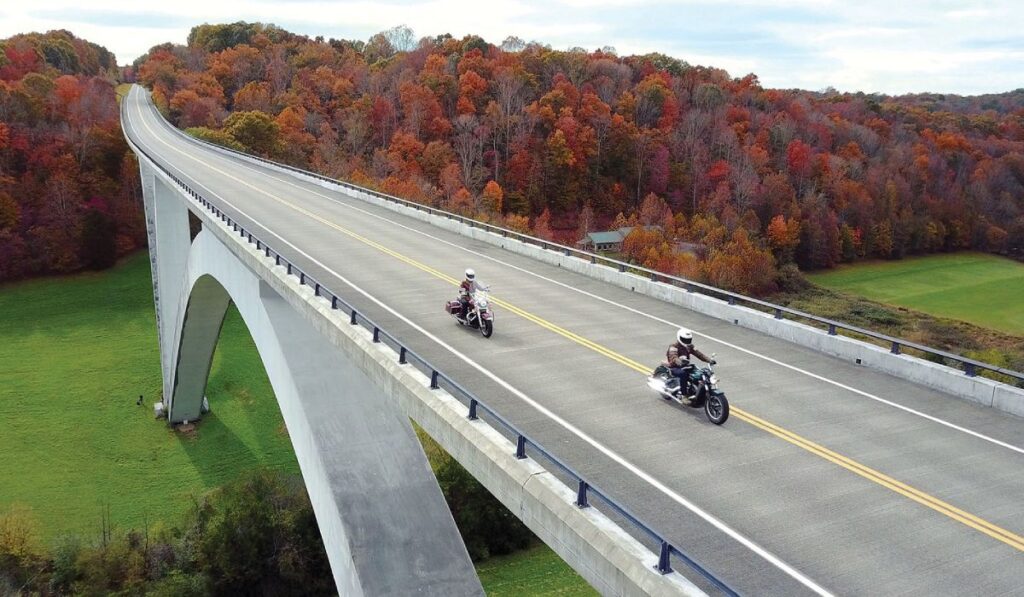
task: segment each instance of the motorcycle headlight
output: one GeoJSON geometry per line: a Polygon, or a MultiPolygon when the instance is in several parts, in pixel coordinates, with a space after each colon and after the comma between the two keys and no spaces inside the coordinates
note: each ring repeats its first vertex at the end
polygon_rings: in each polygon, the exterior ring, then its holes
{"type": "Polygon", "coordinates": [[[714,374],[710,376],[710,382],[712,386],[717,386],[717,385],[719,381],[718,376],[714,374]]]}

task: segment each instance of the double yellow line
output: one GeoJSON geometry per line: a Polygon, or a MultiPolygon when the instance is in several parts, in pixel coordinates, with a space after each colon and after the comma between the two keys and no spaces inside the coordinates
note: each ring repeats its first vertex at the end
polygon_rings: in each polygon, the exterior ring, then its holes
{"type": "MultiPolygon", "coordinates": [[[[732,405],[731,412],[733,416],[802,449],[844,468],[862,477],[991,537],[1024,553],[1024,538],[982,519],[818,444],[732,405]]],[[[198,159],[176,148],[159,138],[143,117],[142,122],[155,138],[174,151],[218,173],[258,192],[301,214],[413,267],[456,286],[460,283],[457,279],[333,222],[302,207],[279,197],[198,159]]],[[[646,376],[650,374],[651,368],[505,301],[492,297],[493,302],[511,312],[646,376]]]]}

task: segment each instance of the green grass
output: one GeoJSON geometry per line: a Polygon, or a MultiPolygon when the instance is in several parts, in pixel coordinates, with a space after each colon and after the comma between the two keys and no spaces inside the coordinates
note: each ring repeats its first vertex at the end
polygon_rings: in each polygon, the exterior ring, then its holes
{"type": "Polygon", "coordinates": [[[141,528],[145,521],[175,523],[193,496],[223,484],[257,465],[298,473],[298,466],[267,378],[244,324],[233,308],[226,322],[214,361],[208,393],[212,408],[192,438],[175,432],[153,417],[152,404],[160,398],[161,382],[147,254],[135,255],[111,271],[31,281],[0,287],[0,455],[0,511],[16,503],[30,506],[47,541],[66,531],[92,537],[99,531],[102,507],[107,504],[115,526],[141,528]],[[135,405],[140,393],[145,403],[135,405]]]}
{"type": "MultiPolygon", "coordinates": [[[[201,422],[194,437],[179,434],[153,418],[152,404],[159,399],[161,382],[148,256],[139,252],[110,271],[0,285],[0,513],[14,506],[28,508],[46,542],[52,542],[62,534],[77,534],[90,541],[99,535],[103,508],[108,505],[116,529],[176,523],[193,498],[258,465],[298,473],[298,467],[276,401],[253,342],[234,308],[229,312],[215,356],[208,391],[212,410],[201,422]],[[135,405],[140,393],[145,404],[135,405]]],[[[597,594],[550,549],[542,545],[512,555],[488,559],[476,566],[488,595],[592,595],[597,594]]],[[[441,450],[433,441],[427,443],[428,453],[441,450]]]]}
{"type": "Polygon", "coordinates": [[[810,281],[827,288],[860,295],[876,301],[906,307],[941,317],[956,319],[1010,334],[1024,334],[1024,264],[996,256],[976,253],[952,254],[910,258],[899,261],[875,262],[841,267],[836,270],[808,275],[810,281]]]}
{"type": "Polygon", "coordinates": [[[518,597],[524,595],[594,596],[599,594],[570,568],[546,545],[541,544],[522,551],[505,556],[494,557],[477,564],[477,571],[486,593],[489,597],[518,597]]]}

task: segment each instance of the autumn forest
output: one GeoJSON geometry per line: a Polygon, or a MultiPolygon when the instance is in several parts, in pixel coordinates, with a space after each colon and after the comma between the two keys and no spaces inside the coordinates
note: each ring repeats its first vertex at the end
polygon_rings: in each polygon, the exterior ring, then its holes
{"type": "Polygon", "coordinates": [[[633,226],[620,251],[632,262],[735,290],[764,295],[785,286],[796,270],[828,268],[843,262],[969,249],[1020,256],[1024,243],[1024,90],[975,97],[929,94],[897,97],[763,88],[754,74],[740,77],[659,54],[619,57],[613,49],[563,51],[511,37],[497,46],[476,36],[417,39],[409,28],[397,27],[364,41],[306,38],[269,25],[239,23],[193,27],[186,45],[164,44],[153,48],[130,67],[118,68],[107,50],[62,31],[18,36],[0,43],[0,280],[107,265],[145,243],[135,163],[121,137],[114,90],[118,82],[137,82],[149,88],[159,109],[176,125],[201,138],[564,243],[574,244],[590,232],[633,226]]]}

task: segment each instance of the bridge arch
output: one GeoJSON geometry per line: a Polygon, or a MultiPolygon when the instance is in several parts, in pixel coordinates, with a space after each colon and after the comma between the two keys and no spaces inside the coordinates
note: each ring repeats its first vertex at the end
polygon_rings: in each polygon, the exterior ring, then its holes
{"type": "Polygon", "coordinates": [[[316,515],[340,595],[441,594],[445,595],[479,595],[483,592],[460,536],[410,422],[374,385],[276,292],[244,264],[210,231],[203,229],[190,244],[171,341],[170,394],[164,399],[170,423],[198,420],[218,338],[229,304],[235,303],[255,343],[284,418],[316,515]]]}

